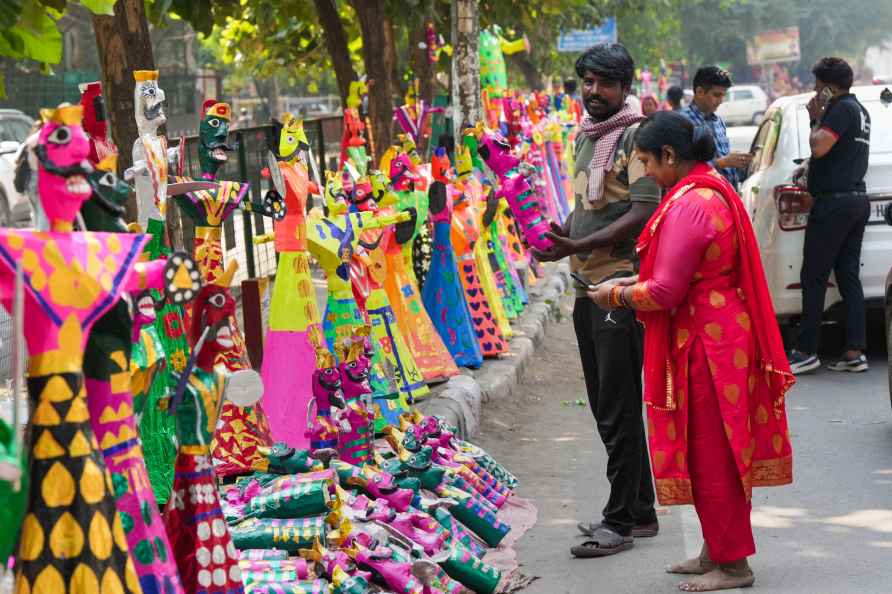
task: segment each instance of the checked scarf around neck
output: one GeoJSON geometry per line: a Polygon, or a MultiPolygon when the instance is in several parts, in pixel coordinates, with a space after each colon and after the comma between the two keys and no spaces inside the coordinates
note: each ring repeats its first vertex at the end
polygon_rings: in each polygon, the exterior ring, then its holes
{"type": "Polygon", "coordinates": [[[624,130],[633,124],[641,121],[646,118],[626,101],[621,110],[604,121],[596,121],[589,114],[585,115],[580,125],[580,130],[594,142],[595,146],[594,155],[589,166],[588,199],[592,203],[602,199],[604,191],[604,182],[606,174],[612,167],[612,159],[617,144],[624,130]]]}

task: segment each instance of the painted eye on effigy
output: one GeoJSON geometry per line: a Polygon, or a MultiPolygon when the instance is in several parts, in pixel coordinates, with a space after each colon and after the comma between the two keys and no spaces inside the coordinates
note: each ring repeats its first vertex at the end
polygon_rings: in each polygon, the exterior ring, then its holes
{"type": "Polygon", "coordinates": [[[48,142],[59,145],[64,145],[69,143],[72,138],[71,130],[65,126],[60,126],[51,133],[47,138],[48,142]]]}
{"type": "Polygon", "coordinates": [[[218,308],[224,307],[226,300],[225,296],[221,292],[213,295],[208,298],[208,303],[218,308]]]}
{"type": "Polygon", "coordinates": [[[220,120],[216,118],[212,118],[208,120],[208,124],[212,127],[217,129],[220,125],[220,120]]]}
{"type": "Polygon", "coordinates": [[[98,183],[103,186],[113,188],[117,185],[118,179],[115,173],[111,172],[107,172],[99,178],[98,183]]]}

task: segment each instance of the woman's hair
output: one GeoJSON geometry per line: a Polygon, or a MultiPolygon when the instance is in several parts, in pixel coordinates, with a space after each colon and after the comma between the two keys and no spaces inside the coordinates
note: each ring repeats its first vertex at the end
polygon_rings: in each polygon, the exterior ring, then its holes
{"type": "Polygon", "coordinates": [[[640,126],[635,137],[635,142],[638,150],[654,154],[659,160],[664,146],[669,146],[674,149],[679,159],[691,161],[710,161],[715,157],[716,147],[711,130],[705,125],[694,126],[686,117],[676,112],[663,111],[652,114],[640,126]]]}
{"type": "Polygon", "coordinates": [[[575,69],[578,76],[582,79],[587,71],[621,83],[623,87],[630,87],[634,73],[634,61],[625,47],[618,43],[606,43],[596,45],[588,49],[579,56],[575,64],[575,69]]]}
{"type": "Polygon", "coordinates": [[[812,73],[818,81],[827,84],[832,84],[843,90],[847,90],[852,86],[854,77],[852,67],[844,60],[837,57],[824,57],[819,60],[812,69],[812,73]]]}

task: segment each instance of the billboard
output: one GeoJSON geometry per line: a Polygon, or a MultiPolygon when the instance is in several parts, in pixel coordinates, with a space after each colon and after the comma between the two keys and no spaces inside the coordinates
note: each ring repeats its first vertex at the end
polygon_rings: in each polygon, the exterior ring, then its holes
{"type": "Polygon", "coordinates": [[[796,26],[783,29],[763,32],[756,35],[752,41],[747,43],[747,62],[751,65],[756,65],[800,61],[800,53],[799,30],[796,26]]]}
{"type": "Polygon", "coordinates": [[[561,32],[557,42],[557,52],[581,52],[595,45],[603,43],[615,43],[617,40],[617,25],[615,17],[607,17],[599,26],[588,29],[576,29],[561,32]]]}

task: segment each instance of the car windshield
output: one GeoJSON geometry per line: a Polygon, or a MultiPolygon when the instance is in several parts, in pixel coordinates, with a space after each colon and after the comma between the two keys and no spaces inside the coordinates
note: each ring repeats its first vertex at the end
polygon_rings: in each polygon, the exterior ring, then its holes
{"type": "Polygon", "coordinates": [[[31,128],[31,123],[25,119],[17,118],[4,118],[0,120],[0,141],[12,141],[22,143],[27,138],[31,128]]]}
{"type": "MultiPolygon", "coordinates": [[[[870,153],[875,154],[892,152],[892,110],[892,105],[887,107],[881,101],[864,101],[863,104],[870,115],[871,123],[870,153]]],[[[799,129],[799,158],[806,158],[810,156],[809,141],[809,117],[804,104],[797,107],[797,117],[799,129]]]]}

